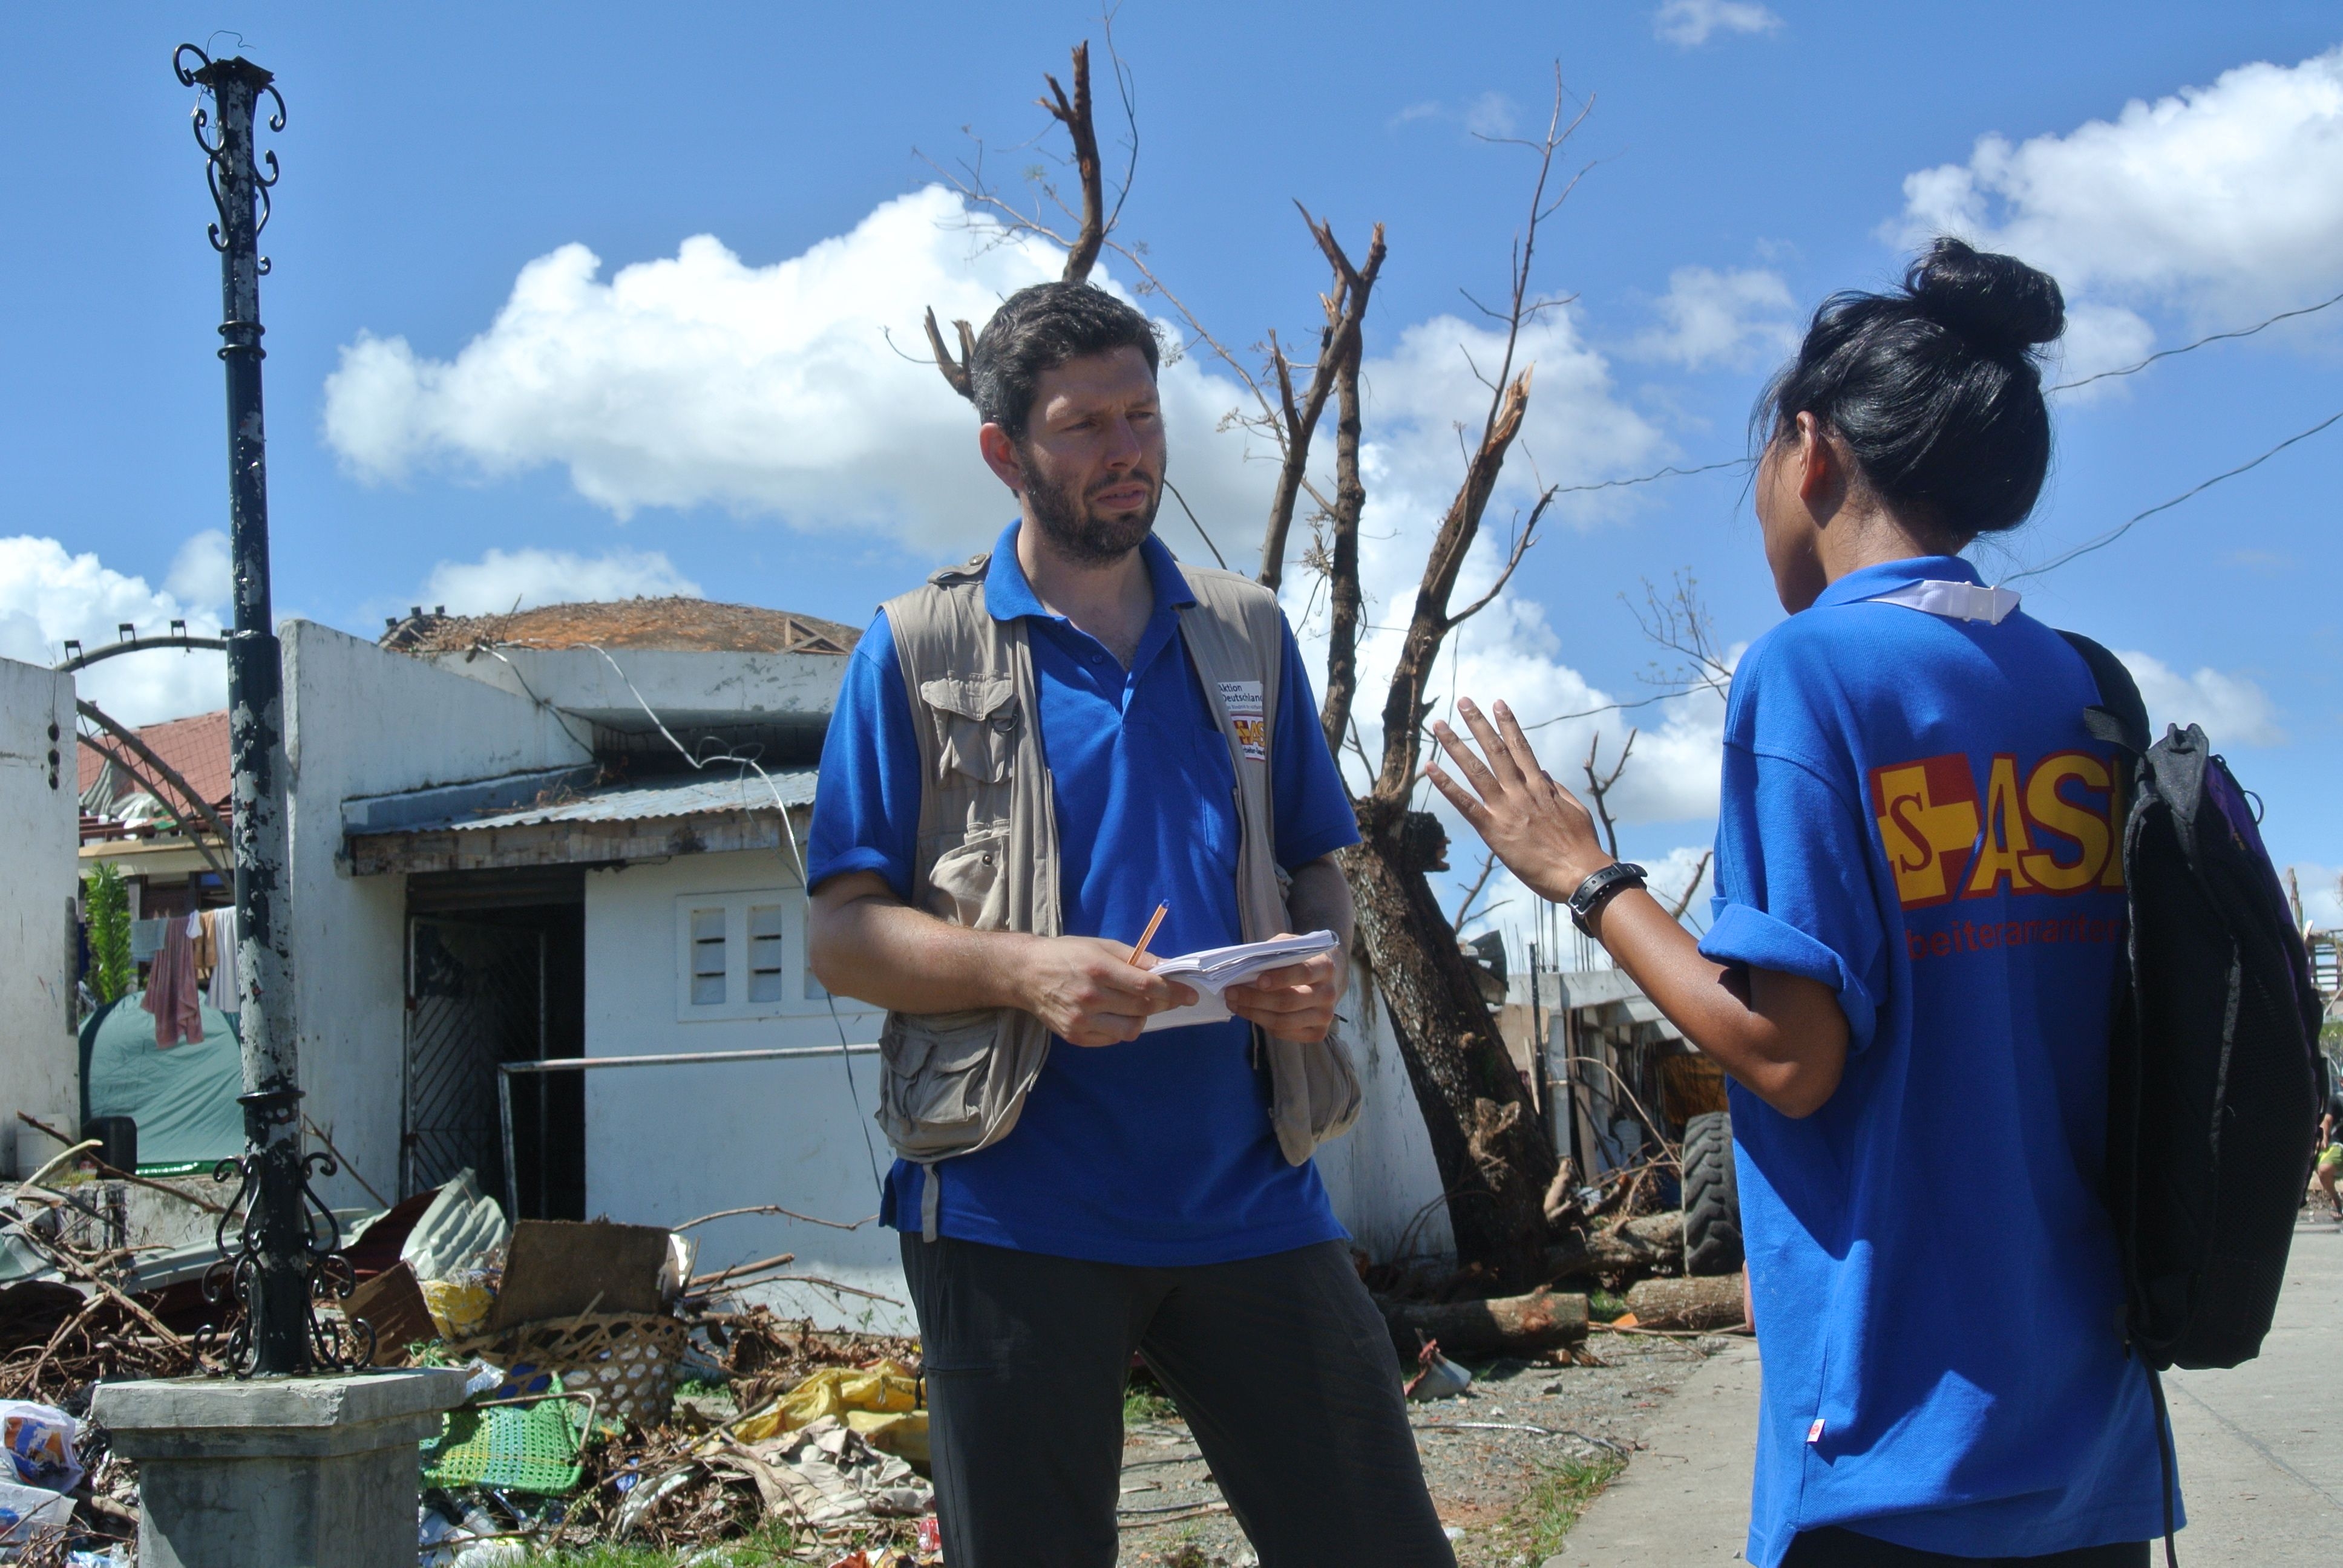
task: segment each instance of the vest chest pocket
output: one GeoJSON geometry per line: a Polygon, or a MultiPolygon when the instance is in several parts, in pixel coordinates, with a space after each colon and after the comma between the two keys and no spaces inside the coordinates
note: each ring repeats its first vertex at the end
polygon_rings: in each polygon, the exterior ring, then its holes
{"type": "Polygon", "coordinates": [[[946,677],[921,682],[919,692],[938,729],[942,769],[981,783],[997,783],[1008,778],[1015,756],[1021,716],[1011,676],[990,675],[973,678],[946,677]]]}
{"type": "Polygon", "coordinates": [[[1005,820],[971,830],[964,839],[939,854],[928,871],[929,911],[939,918],[972,930],[1001,930],[1007,925],[1008,884],[1003,875],[1003,863],[1009,846],[1009,824],[1005,820]]]}

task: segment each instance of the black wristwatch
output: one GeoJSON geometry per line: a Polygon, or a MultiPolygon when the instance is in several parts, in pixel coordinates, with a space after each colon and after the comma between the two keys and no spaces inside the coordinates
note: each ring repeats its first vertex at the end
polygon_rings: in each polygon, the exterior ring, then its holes
{"type": "Polygon", "coordinates": [[[1646,886],[1647,873],[1642,866],[1627,862],[1614,862],[1589,876],[1568,900],[1567,906],[1573,922],[1581,932],[1592,936],[1587,921],[1611,896],[1629,887],[1641,888],[1646,886]]]}

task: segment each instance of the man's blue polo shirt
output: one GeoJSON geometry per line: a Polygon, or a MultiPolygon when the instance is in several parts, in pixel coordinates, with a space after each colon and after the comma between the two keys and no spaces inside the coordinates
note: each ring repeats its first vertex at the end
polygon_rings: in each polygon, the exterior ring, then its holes
{"type": "MultiPolygon", "coordinates": [[[[1132,1043],[1085,1050],[1057,1040],[1013,1131],[995,1146],[940,1164],[940,1234],[1011,1249],[1125,1264],[1178,1267],[1264,1255],[1342,1236],[1313,1164],[1288,1165],[1269,1124],[1267,1074],[1252,1067],[1249,1026],[1232,1021],[1147,1033],[1132,1043]]],[[[1013,522],[996,543],[983,591],[994,618],[1025,618],[1039,691],[1039,740],[1053,779],[1061,849],[1064,931],[1134,942],[1160,902],[1170,909],[1150,950],[1167,956],[1242,941],[1234,879],[1239,840],[1233,763],[1180,638],[1177,608],[1194,599],[1169,550],[1151,537],[1141,546],[1154,591],[1154,608],[1129,671],[1092,637],[1041,606],[1021,572],[1013,522]]],[[[910,708],[887,617],[881,611],[851,656],[825,743],[810,841],[810,884],[852,871],[876,871],[908,898],[922,780],[910,708]]],[[[1271,755],[1277,859],[1290,870],[1357,841],[1354,817],[1321,733],[1312,691],[1289,628],[1284,638],[1282,695],[1271,755]]],[[[923,1171],[900,1161],[889,1175],[881,1216],[889,1225],[917,1226],[923,1171]]]]}
{"type": "Polygon", "coordinates": [[[2124,1351],[2117,1239],[2102,1200],[2110,1005],[2126,920],[2109,749],[2085,732],[2082,710],[2098,699],[2086,665],[2055,631],[2019,611],[1995,625],[1874,600],[1919,580],[1978,581],[1966,560],[1934,556],[1852,572],[1752,646],[1736,668],[1726,718],[1714,924],[1700,947],[1712,960],[1805,976],[1834,990],[1849,1023],[1849,1059],[1831,1100],[1800,1121],[1731,1088],[1744,1228],[1764,1373],[1748,1562],[1773,1568],[1799,1531],[1833,1525],[1954,1557],[2039,1556],[2163,1533],[2157,1423],[2144,1369],[2124,1351]]]}

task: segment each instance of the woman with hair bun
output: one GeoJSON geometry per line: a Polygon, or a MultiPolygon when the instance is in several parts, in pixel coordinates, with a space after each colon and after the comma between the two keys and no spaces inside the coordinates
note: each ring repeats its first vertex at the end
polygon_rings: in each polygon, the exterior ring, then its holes
{"type": "Polygon", "coordinates": [[[1788,618],[1751,646],[1735,672],[1725,723],[1713,926],[1697,942],[1601,844],[1580,802],[1544,771],[1506,706],[1458,705],[1476,745],[1436,727],[1454,773],[1429,767],[1433,782],[1526,885],[1571,910],[1672,1021],[1728,1071],[1749,1279],[1765,1369],[1747,1560],[1762,1568],[2038,1563],[2088,1568],[2144,1566],[2173,1500],[2147,1372],[2126,1350],[2117,1241],[2102,1200],[2110,1010],[2125,926],[2118,772],[2082,720],[2099,695],[2080,655],[1959,556],[1974,539],[2022,523],[2040,493],[2052,444],[2036,357],[2065,323],[2058,285],[2018,261],[1943,238],[1910,266],[1901,290],[1832,297],[1757,405],[1755,499],[1772,578],[1788,618]]]}

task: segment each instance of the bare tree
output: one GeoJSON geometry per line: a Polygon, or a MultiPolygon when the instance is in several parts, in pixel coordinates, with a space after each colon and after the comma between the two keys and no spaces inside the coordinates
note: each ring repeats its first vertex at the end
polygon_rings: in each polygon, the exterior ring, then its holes
{"type": "MultiPolygon", "coordinates": [[[[1445,838],[1408,804],[1418,782],[1433,667],[1451,632],[1496,598],[1529,549],[1554,490],[1540,494],[1487,592],[1460,610],[1453,606],[1455,588],[1529,406],[1533,368],[1517,365],[1523,328],[1558,303],[1534,291],[1534,265],[1542,227],[1559,208],[1575,179],[1554,190],[1556,159],[1584,115],[1567,120],[1558,77],[1554,109],[1543,138],[1522,142],[1537,164],[1525,220],[1513,246],[1506,302],[1485,312],[1503,329],[1503,347],[1492,375],[1474,367],[1491,394],[1459,485],[1432,539],[1382,714],[1382,756],[1371,782],[1354,804],[1363,841],[1342,854],[1358,910],[1361,938],[1403,1053],[1443,1181],[1461,1262],[1479,1265],[1500,1289],[1525,1287],[1539,1278],[1547,1231],[1541,1199],[1555,1171],[1555,1155],[1427,877],[1443,863],[1426,849],[1445,838]]],[[[1356,614],[1336,629],[1328,676],[1330,734],[1345,730],[1356,652],[1356,614]]],[[[1355,548],[1331,561],[1334,603],[1359,602],[1355,548]]]]}
{"type": "MultiPolygon", "coordinates": [[[[1494,601],[1531,548],[1556,488],[1544,488],[1517,524],[1488,589],[1460,608],[1455,591],[1530,406],[1533,368],[1521,361],[1523,330],[1564,301],[1538,294],[1533,283],[1541,235],[1576,182],[1557,177],[1557,160],[1586,111],[1567,117],[1559,74],[1550,122],[1540,138],[1483,138],[1528,150],[1535,166],[1525,218],[1512,246],[1503,302],[1481,308],[1503,337],[1495,365],[1473,367],[1490,394],[1477,428],[1459,431],[1469,442],[1459,486],[1434,528],[1394,669],[1383,697],[1380,758],[1369,757],[1355,723],[1364,603],[1358,535],[1367,494],[1361,467],[1363,325],[1387,248],[1381,225],[1355,261],[1326,222],[1302,209],[1302,219],[1330,269],[1313,355],[1300,360],[1271,332],[1252,361],[1227,347],[1156,272],[1142,246],[1123,241],[1117,222],[1131,175],[1111,202],[1100,170],[1087,45],[1074,50],[1071,94],[1051,78],[1041,106],[1070,136],[1080,195],[1071,203],[1047,180],[1021,205],[987,183],[981,153],[943,174],[991,236],[1037,236],[1066,252],[1065,277],[1079,280],[1109,251],[1131,269],[1140,292],[1163,299],[1188,332],[1186,348],[1208,351],[1239,381],[1249,401],[1229,419],[1275,448],[1279,471],[1262,535],[1259,580],[1280,588],[1302,498],[1313,503],[1307,564],[1323,573],[1329,598],[1329,649],[1321,716],[1329,749],[1357,757],[1358,778],[1347,778],[1363,841],[1342,856],[1359,912],[1359,937],[1412,1079],[1443,1182],[1460,1259],[1495,1288],[1523,1288],[1538,1281],[1547,1233],[1541,1203],[1556,1161],[1428,873],[1447,869],[1445,832],[1409,802],[1419,782],[1433,671],[1452,632],[1494,601]],[[1332,495],[1310,469],[1317,427],[1331,403],[1336,418],[1332,495]]],[[[964,397],[974,330],[956,321],[956,352],[929,314],[928,346],[940,375],[964,397]]],[[[1128,120],[1133,92],[1109,32],[1108,49],[1128,120]]],[[[1456,911],[1468,916],[1477,886],[1456,911]]]]}

